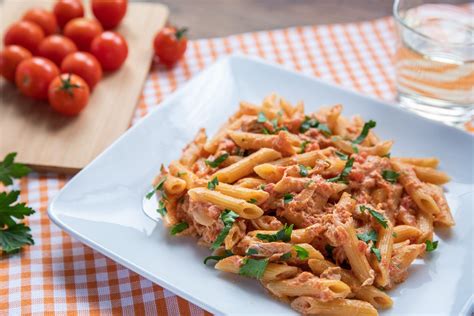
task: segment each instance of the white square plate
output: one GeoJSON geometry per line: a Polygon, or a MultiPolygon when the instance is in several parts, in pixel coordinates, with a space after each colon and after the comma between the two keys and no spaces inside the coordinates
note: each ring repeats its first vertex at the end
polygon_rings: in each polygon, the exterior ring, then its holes
{"type": "Polygon", "coordinates": [[[194,239],[170,237],[167,229],[147,218],[141,209],[142,200],[161,164],[167,164],[179,156],[184,145],[191,140],[200,127],[206,127],[210,135],[237,109],[239,100],[255,102],[274,91],[293,102],[304,99],[307,111],[313,111],[323,104],[343,103],[345,115],[361,114],[364,118],[377,120],[376,132],[383,139],[395,139],[393,154],[408,156],[438,156],[441,161],[441,168],[449,173],[453,180],[446,186],[447,194],[457,225],[450,231],[438,232],[439,246],[437,251],[429,255],[426,263],[418,262],[411,267],[409,279],[388,293],[394,297],[394,307],[381,315],[447,315],[470,314],[472,308],[473,286],[473,160],[473,137],[463,131],[421,118],[398,107],[378,101],[256,59],[236,56],[221,60],[198,75],[184,87],[165,100],[162,105],[128,131],[66,185],[49,206],[49,215],[52,221],[79,240],[147,278],[214,313],[234,315],[294,315],[290,307],[269,297],[255,280],[221,273],[202,263],[203,258],[210,254],[209,250],[196,245],[194,239]]]}

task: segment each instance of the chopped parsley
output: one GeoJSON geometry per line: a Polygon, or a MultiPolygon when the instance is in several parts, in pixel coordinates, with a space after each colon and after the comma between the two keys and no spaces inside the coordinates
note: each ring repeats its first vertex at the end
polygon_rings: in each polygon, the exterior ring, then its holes
{"type": "Polygon", "coordinates": [[[372,254],[373,252],[378,262],[382,261],[381,260],[381,254],[379,249],[375,247],[372,247],[371,250],[372,254]]]}
{"type": "Polygon", "coordinates": [[[357,138],[352,141],[353,144],[358,144],[362,143],[367,136],[369,132],[369,130],[376,127],[376,122],[370,119],[368,123],[367,121],[364,125],[360,134],[357,138]]]}
{"type": "Polygon", "coordinates": [[[181,177],[187,174],[187,172],[178,172],[177,175],[177,177],[181,177]]]}
{"type": "Polygon", "coordinates": [[[239,215],[231,210],[226,209],[221,213],[220,218],[224,224],[223,228],[211,246],[210,250],[215,250],[219,247],[221,246],[228,234],[232,226],[235,221],[239,216],[239,215]]]}
{"type": "Polygon", "coordinates": [[[347,178],[352,169],[354,161],[354,158],[349,158],[346,163],[344,168],[342,171],[338,176],[331,178],[326,181],[330,182],[339,182],[346,183],[348,182],[347,178]]]}
{"type": "Polygon", "coordinates": [[[259,185],[258,189],[263,190],[265,190],[266,186],[265,184],[260,184],[262,185],[259,185]]]}
{"type": "Polygon", "coordinates": [[[258,254],[258,251],[255,249],[251,248],[247,250],[246,253],[247,256],[250,256],[258,254]]]}
{"type": "Polygon", "coordinates": [[[259,112],[257,118],[257,122],[259,123],[263,123],[267,121],[268,120],[264,113],[263,112],[259,112]]]}
{"type": "Polygon", "coordinates": [[[345,161],[348,160],[348,155],[345,154],[339,151],[336,151],[335,153],[340,159],[345,161]]]}
{"type": "Polygon", "coordinates": [[[427,252],[431,252],[437,249],[438,243],[438,241],[435,241],[433,242],[429,240],[427,240],[425,241],[426,249],[427,252]]]}
{"type": "Polygon", "coordinates": [[[298,245],[294,245],[293,247],[295,250],[297,254],[297,257],[302,260],[305,260],[309,258],[309,252],[304,248],[298,245]]]}
{"type": "Polygon", "coordinates": [[[165,216],[167,212],[167,210],[164,202],[162,201],[164,200],[160,200],[159,203],[159,208],[158,206],[157,211],[161,216],[165,216]]]}
{"type": "Polygon", "coordinates": [[[211,181],[208,182],[207,187],[210,190],[215,190],[216,186],[220,183],[219,182],[217,178],[218,177],[214,177],[211,181]]]}
{"type": "Polygon", "coordinates": [[[384,155],[381,157],[391,158],[391,153],[388,153],[384,155]]]}
{"type": "Polygon", "coordinates": [[[249,203],[256,204],[257,202],[258,201],[254,198],[252,198],[247,201],[249,203]]]}
{"type": "Polygon", "coordinates": [[[165,198],[166,200],[166,195],[164,192],[163,187],[165,182],[167,178],[165,175],[156,186],[155,186],[153,190],[149,192],[146,196],[147,199],[151,199],[152,195],[153,196],[156,191],[161,191],[164,199],[165,198]]]}
{"type": "Polygon", "coordinates": [[[400,174],[392,170],[387,169],[382,171],[382,177],[387,181],[393,184],[397,182],[398,176],[399,178],[400,174]]]}
{"type": "Polygon", "coordinates": [[[244,259],[243,260],[243,264],[240,268],[239,270],[239,274],[245,276],[258,279],[261,279],[265,271],[269,261],[268,259],[263,259],[259,260],[250,258],[246,258],[244,259]]]}
{"type": "Polygon", "coordinates": [[[312,169],[309,167],[307,167],[301,164],[297,165],[299,166],[299,174],[303,177],[307,177],[308,175],[308,171],[312,169]]]}
{"type": "Polygon", "coordinates": [[[324,124],[320,123],[317,119],[310,118],[309,116],[305,116],[305,119],[301,125],[299,130],[301,133],[305,133],[307,131],[311,128],[316,128],[320,130],[325,136],[328,136],[332,134],[330,130],[326,124],[324,124]]]}
{"type": "Polygon", "coordinates": [[[361,234],[357,234],[357,238],[367,243],[370,241],[376,242],[378,238],[377,232],[375,230],[371,230],[371,231],[361,234]]]}
{"type": "Polygon", "coordinates": [[[203,262],[205,264],[207,264],[208,261],[211,260],[219,261],[223,259],[233,255],[232,251],[226,250],[224,254],[222,256],[216,255],[212,255],[205,258],[203,262]]]}
{"type": "Polygon", "coordinates": [[[294,196],[292,195],[294,194],[289,193],[285,193],[283,197],[284,204],[287,204],[291,202],[292,201],[294,196]]]}
{"type": "Polygon", "coordinates": [[[358,148],[355,144],[351,144],[352,149],[354,153],[359,153],[359,149],[358,148]]]}
{"type": "Polygon", "coordinates": [[[300,153],[304,153],[307,145],[311,142],[308,141],[307,140],[303,141],[300,145],[300,153]]]}
{"type": "Polygon", "coordinates": [[[289,227],[285,224],[283,228],[276,233],[274,234],[263,234],[257,233],[256,237],[262,240],[265,240],[269,242],[281,241],[286,242],[290,242],[293,228],[293,224],[292,223],[289,227]]]}
{"type": "Polygon", "coordinates": [[[205,160],[206,165],[207,165],[213,168],[216,168],[222,163],[229,157],[229,155],[228,153],[224,153],[216,158],[216,159],[212,161],[208,160],[205,160]]]}
{"type": "Polygon", "coordinates": [[[0,182],[7,186],[13,184],[13,179],[17,179],[23,177],[31,172],[30,168],[20,163],[14,163],[14,160],[17,154],[15,151],[11,153],[7,154],[2,162],[0,162],[0,182]]]}
{"type": "Polygon", "coordinates": [[[386,229],[388,227],[387,220],[383,215],[383,214],[363,205],[360,206],[360,211],[363,212],[366,210],[368,211],[371,216],[375,218],[377,222],[379,222],[382,226],[382,227],[386,229]]]}
{"type": "Polygon", "coordinates": [[[281,255],[279,259],[282,261],[285,261],[290,259],[291,257],[291,252],[288,252],[286,253],[282,255],[281,255]]]}
{"type": "Polygon", "coordinates": [[[188,223],[184,222],[180,222],[182,223],[175,224],[171,229],[170,233],[171,235],[175,235],[179,233],[180,233],[185,230],[189,227],[188,223]]]}

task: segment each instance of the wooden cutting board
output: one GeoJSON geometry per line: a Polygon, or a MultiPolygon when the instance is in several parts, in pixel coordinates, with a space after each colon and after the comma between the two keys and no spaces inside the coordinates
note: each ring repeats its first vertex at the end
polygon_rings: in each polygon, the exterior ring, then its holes
{"type": "MultiPolygon", "coordinates": [[[[17,161],[27,164],[37,170],[50,170],[69,173],[77,172],[85,166],[108,146],[129,127],[147,75],[149,71],[153,55],[152,40],[156,32],[165,25],[168,15],[168,7],[154,3],[129,3],[127,14],[117,30],[125,37],[128,43],[129,53],[125,64],[116,72],[104,75],[103,79],[94,89],[87,107],[79,116],[71,118],[65,117],[52,111],[47,103],[35,101],[21,95],[14,86],[2,78],[0,82],[0,161],[8,152],[18,152],[17,161]]],[[[28,8],[37,7],[51,8],[54,1],[22,0],[6,0],[0,7],[0,26],[2,42],[5,29],[13,22],[21,17],[28,8]]],[[[91,17],[89,1],[84,1],[84,7],[88,10],[86,16],[91,17]]]]}

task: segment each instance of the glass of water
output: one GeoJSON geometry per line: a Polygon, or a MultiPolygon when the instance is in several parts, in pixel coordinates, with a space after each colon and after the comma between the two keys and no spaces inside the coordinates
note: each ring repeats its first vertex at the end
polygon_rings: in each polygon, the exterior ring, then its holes
{"type": "Polygon", "coordinates": [[[396,82],[399,100],[402,106],[414,111],[423,116],[450,124],[460,124],[469,120],[474,113],[474,4],[454,5],[448,3],[448,1],[394,0],[394,15],[398,38],[395,56],[396,82]]]}

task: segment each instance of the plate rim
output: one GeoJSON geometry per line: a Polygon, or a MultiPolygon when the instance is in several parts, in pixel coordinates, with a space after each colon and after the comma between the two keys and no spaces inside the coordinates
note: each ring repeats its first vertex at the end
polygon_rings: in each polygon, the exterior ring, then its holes
{"type": "MultiPolygon", "coordinates": [[[[450,129],[456,133],[457,137],[466,137],[467,134],[474,140],[474,135],[464,130],[422,117],[400,106],[396,102],[392,103],[386,100],[382,100],[370,95],[366,95],[362,93],[334,83],[326,81],[321,78],[317,77],[288,68],[283,64],[279,64],[260,58],[239,53],[236,53],[219,58],[215,62],[204,68],[189,80],[183,84],[183,86],[173,92],[148,113],[114,141],[103,151],[80,171],[69,180],[64,186],[50,201],[47,208],[47,214],[51,221],[61,229],[84,244],[88,246],[136,273],[186,299],[212,313],[219,314],[224,314],[226,313],[204,302],[197,299],[190,293],[184,290],[180,289],[139,267],[127,259],[109,250],[98,243],[94,242],[84,235],[60,220],[56,208],[57,201],[62,197],[63,192],[75,183],[77,179],[120,142],[127,137],[130,132],[139,127],[157,111],[161,108],[167,106],[182,95],[193,82],[198,81],[209,72],[212,72],[215,68],[224,66],[232,68],[232,62],[241,61],[262,64],[279,69],[279,70],[314,81],[319,84],[329,86],[383,105],[391,107],[407,115],[423,120],[441,127],[450,129]]],[[[474,294],[470,299],[474,302],[474,294]]],[[[469,299],[465,304],[469,304],[469,299]]]]}

